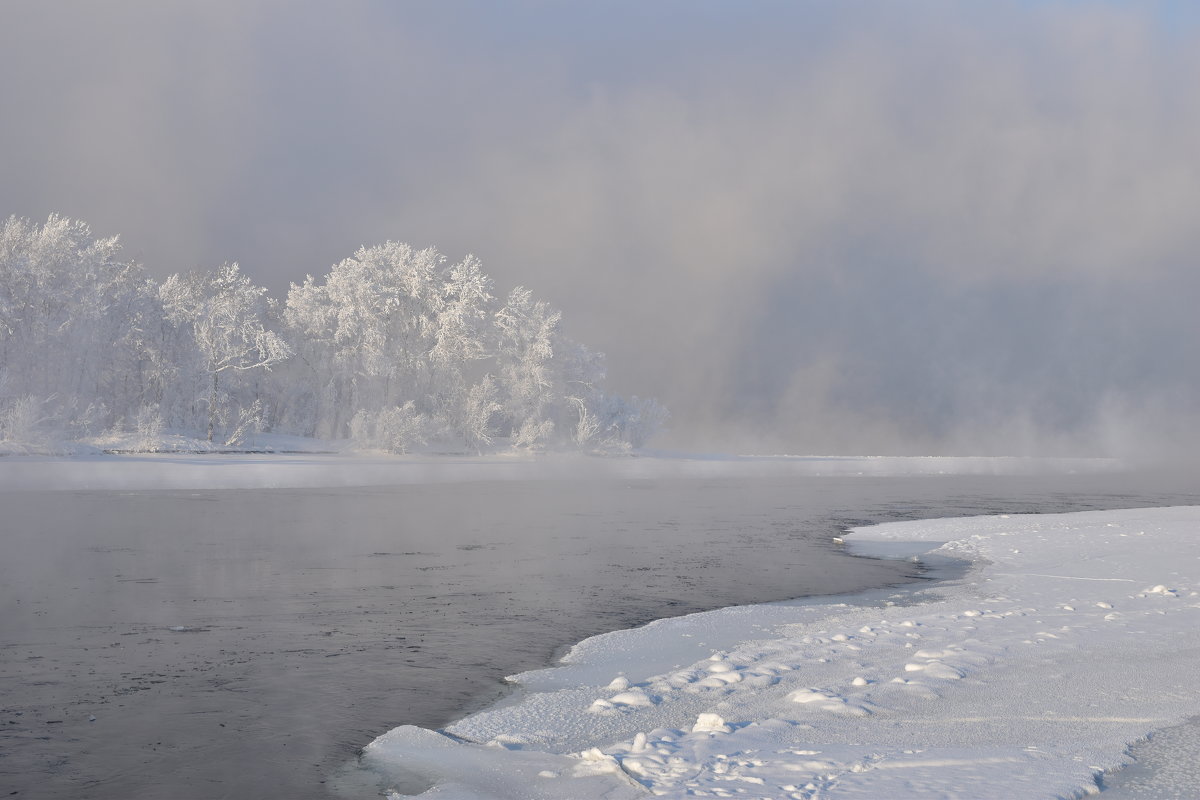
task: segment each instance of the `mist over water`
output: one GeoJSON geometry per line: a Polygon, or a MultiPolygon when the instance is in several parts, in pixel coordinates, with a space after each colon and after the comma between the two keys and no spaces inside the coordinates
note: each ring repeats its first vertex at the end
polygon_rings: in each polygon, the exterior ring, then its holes
{"type": "Polygon", "coordinates": [[[327,797],[333,775],[373,738],[401,723],[438,727],[503,694],[502,676],[545,665],[560,648],[592,635],[704,609],[887,586],[915,579],[918,565],[848,557],[831,539],[849,526],[901,519],[1007,512],[1048,512],[1197,502],[1194,484],[1178,476],[1119,473],[1008,475],[725,474],[649,477],[590,474],[579,480],[560,469],[557,478],[509,476],[355,488],[0,491],[5,549],[0,568],[0,785],[26,798],[327,797]]]}
{"type": "Polygon", "coordinates": [[[1200,182],[1193,148],[1200,132],[1198,17],[1189,4],[1029,3],[756,3],[752,8],[715,2],[608,3],[602,9],[541,2],[301,5],[265,0],[164,6],[147,0],[61,6],[17,0],[6,4],[0,34],[1,103],[0,213],[41,218],[53,211],[88,221],[98,235],[122,234],[125,250],[158,276],[233,259],[275,294],[366,246],[392,239],[437,246],[454,260],[474,251],[501,286],[524,284],[562,310],[568,333],[606,353],[614,391],[657,397],[673,411],[670,447],[781,452],[1185,453],[1195,445],[1200,363],[1196,359],[1200,182]]]}

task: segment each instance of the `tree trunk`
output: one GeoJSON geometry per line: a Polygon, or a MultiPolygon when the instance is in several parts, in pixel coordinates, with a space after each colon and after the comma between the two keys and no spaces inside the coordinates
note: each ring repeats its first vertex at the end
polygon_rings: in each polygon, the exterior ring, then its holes
{"type": "Polygon", "coordinates": [[[216,406],[218,387],[218,372],[212,372],[212,382],[209,401],[209,407],[207,439],[210,443],[213,441],[214,433],[216,410],[216,406]]]}

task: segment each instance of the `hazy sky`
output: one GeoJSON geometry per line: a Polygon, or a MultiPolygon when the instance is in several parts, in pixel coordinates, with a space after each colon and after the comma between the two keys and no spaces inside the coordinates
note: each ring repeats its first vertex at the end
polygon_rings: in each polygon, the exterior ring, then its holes
{"type": "Polygon", "coordinates": [[[86,220],[98,235],[121,234],[126,251],[156,275],[234,260],[275,293],[367,245],[391,239],[436,246],[454,260],[474,251],[504,292],[520,282],[563,310],[569,334],[609,354],[611,385],[622,393],[658,396],[674,413],[672,444],[778,452],[1001,452],[1102,450],[1140,440],[1195,443],[1200,399],[1200,16],[1190,3],[1046,2],[549,2],[214,2],[5,0],[0,6],[0,214],[43,218],[52,211],[86,220]]]}

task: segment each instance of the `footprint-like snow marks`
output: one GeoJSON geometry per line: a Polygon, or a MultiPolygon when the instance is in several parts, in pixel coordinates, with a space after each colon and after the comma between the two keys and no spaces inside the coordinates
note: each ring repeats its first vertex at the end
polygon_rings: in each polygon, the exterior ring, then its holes
{"type": "Polygon", "coordinates": [[[872,691],[872,700],[886,707],[895,707],[898,698],[918,699],[926,701],[940,699],[941,694],[923,680],[909,680],[899,677],[895,677],[888,682],[879,686],[872,691]]]}
{"type": "Polygon", "coordinates": [[[872,712],[860,703],[851,702],[845,697],[830,691],[809,688],[797,690],[789,694],[786,698],[791,702],[815,708],[831,713],[852,716],[867,716],[872,712]]]}
{"type": "Polygon", "coordinates": [[[904,667],[906,672],[919,672],[924,676],[931,678],[945,680],[959,680],[965,675],[964,671],[938,660],[921,663],[906,663],[904,667]]]}
{"type": "MultiPolygon", "coordinates": [[[[611,713],[627,709],[648,708],[659,702],[660,698],[649,694],[641,688],[634,687],[621,691],[607,699],[597,699],[593,701],[588,710],[594,713],[611,713]]],[[[619,685],[623,683],[627,686],[627,681],[613,681],[619,685]]]]}
{"type": "Polygon", "coordinates": [[[654,705],[657,700],[642,690],[636,688],[621,692],[609,698],[608,702],[616,706],[647,707],[654,705]]]}
{"type": "Polygon", "coordinates": [[[692,727],[692,733],[708,732],[709,733],[731,733],[732,729],[721,716],[713,713],[703,713],[698,716],[696,723],[692,727]]]}
{"type": "Polygon", "coordinates": [[[919,650],[912,655],[916,658],[933,659],[942,659],[952,657],[963,652],[960,648],[947,648],[943,649],[923,649],[919,650]]]}

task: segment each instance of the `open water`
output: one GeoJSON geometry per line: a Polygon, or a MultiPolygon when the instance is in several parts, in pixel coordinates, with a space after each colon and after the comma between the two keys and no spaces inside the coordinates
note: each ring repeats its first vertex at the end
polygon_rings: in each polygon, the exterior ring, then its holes
{"type": "Polygon", "coordinates": [[[367,742],[397,724],[439,726],[503,694],[503,676],[547,664],[559,648],[589,636],[659,618],[729,605],[862,590],[919,579],[916,565],[850,557],[830,540],[849,526],[893,520],[992,513],[1055,512],[1200,502],[1188,482],[1171,475],[1092,474],[1031,477],[963,476],[529,480],[366,488],[193,491],[0,491],[0,795],[27,798],[327,798],[326,781],[367,742]]]}

